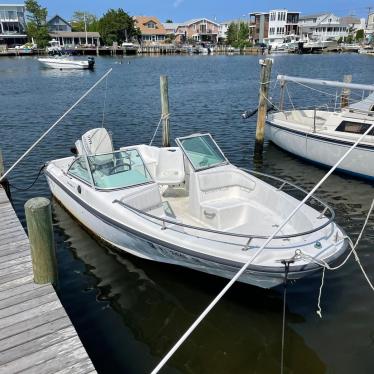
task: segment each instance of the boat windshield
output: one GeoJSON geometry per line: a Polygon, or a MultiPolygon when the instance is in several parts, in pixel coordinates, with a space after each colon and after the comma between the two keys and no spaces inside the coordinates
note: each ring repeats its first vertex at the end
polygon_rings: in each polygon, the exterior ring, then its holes
{"type": "Polygon", "coordinates": [[[117,151],[112,153],[89,156],[87,156],[95,187],[102,189],[112,189],[129,187],[141,184],[152,182],[152,178],[145,165],[140,155],[136,149],[131,149],[124,151],[117,151]]]}
{"type": "Polygon", "coordinates": [[[180,146],[192,165],[195,170],[199,170],[221,165],[229,163],[223,154],[212,138],[210,134],[201,134],[203,135],[198,135],[176,139],[179,146],[180,146]]]}

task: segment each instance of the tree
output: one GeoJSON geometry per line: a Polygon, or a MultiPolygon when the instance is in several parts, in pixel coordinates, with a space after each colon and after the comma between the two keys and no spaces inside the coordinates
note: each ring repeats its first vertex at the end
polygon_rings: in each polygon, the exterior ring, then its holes
{"type": "Polygon", "coordinates": [[[360,29],[361,30],[357,30],[355,39],[357,40],[355,41],[359,41],[357,42],[364,40],[365,36],[364,30],[360,29]]]}
{"type": "Polygon", "coordinates": [[[44,48],[47,44],[50,39],[47,25],[46,20],[48,12],[46,8],[41,7],[36,0],[25,0],[25,7],[28,13],[27,18],[28,20],[26,28],[28,37],[31,42],[33,38],[39,47],[44,48]]]}
{"type": "Polygon", "coordinates": [[[75,11],[72,18],[71,23],[72,27],[72,31],[85,31],[85,20],[86,22],[87,31],[98,31],[99,29],[99,24],[98,20],[96,16],[90,13],[82,11],[75,11]]]}
{"type": "Polygon", "coordinates": [[[249,37],[249,27],[247,23],[245,22],[231,22],[228,28],[227,35],[227,44],[232,46],[236,48],[244,48],[250,46],[249,37]]]}
{"type": "Polygon", "coordinates": [[[111,45],[115,42],[121,43],[127,40],[131,40],[135,37],[139,36],[139,30],[135,27],[133,18],[128,15],[123,9],[119,8],[118,10],[111,9],[107,11],[104,15],[99,21],[99,31],[103,40],[105,45],[111,45]]]}
{"type": "Polygon", "coordinates": [[[164,22],[167,23],[173,23],[173,20],[169,19],[168,19],[164,22]]]}

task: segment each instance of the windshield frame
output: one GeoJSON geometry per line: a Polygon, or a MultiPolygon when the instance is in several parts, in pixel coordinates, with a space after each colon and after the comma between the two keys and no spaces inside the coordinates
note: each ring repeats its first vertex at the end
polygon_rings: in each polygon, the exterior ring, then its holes
{"type": "Polygon", "coordinates": [[[76,157],[69,167],[68,172],[67,170],[68,175],[88,185],[95,190],[102,191],[110,191],[121,190],[140,186],[148,184],[155,183],[154,179],[147,166],[142,156],[140,151],[135,147],[125,148],[111,152],[89,155],[80,155],[76,157]],[[143,165],[145,171],[149,178],[149,180],[144,182],[132,184],[132,185],[117,187],[100,187],[96,185],[95,180],[93,174],[92,165],[92,161],[88,158],[92,157],[108,155],[113,155],[117,153],[127,153],[130,151],[135,151],[138,155],[143,165]],[[89,184],[80,178],[75,175],[70,173],[70,168],[79,157],[83,157],[85,160],[90,178],[91,183],[89,184]]]}
{"type": "Polygon", "coordinates": [[[182,137],[176,138],[176,142],[179,147],[188,160],[192,167],[195,172],[209,169],[221,166],[230,164],[229,160],[226,157],[218,145],[213,138],[210,133],[196,133],[198,134],[193,134],[189,136],[182,137]],[[208,136],[215,146],[221,156],[222,156],[223,160],[224,161],[216,163],[208,166],[199,167],[195,167],[195,166],[184,147],[183,146],[182,141],[186,139],[199,138],[203,137],[204,136],[208,136]]]}

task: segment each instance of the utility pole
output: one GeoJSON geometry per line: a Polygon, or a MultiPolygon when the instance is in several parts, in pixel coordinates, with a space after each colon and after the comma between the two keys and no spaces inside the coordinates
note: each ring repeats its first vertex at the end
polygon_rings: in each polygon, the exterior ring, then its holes
{"type": "Polygon", "coordinates": [[[85,34],[86,46],[88,45],[88,41],[87,30],[86,15],[86,13],[84,13],[84,20],[85,34]]]}

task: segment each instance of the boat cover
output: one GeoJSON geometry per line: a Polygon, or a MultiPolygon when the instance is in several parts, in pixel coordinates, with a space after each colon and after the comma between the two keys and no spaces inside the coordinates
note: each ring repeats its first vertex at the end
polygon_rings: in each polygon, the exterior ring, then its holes
{"type": "Polygon", "coordinates": [[[349,109],[353,109],[361,111],[369,112],[374,111],[374,93],[369,94],[364,100],[357,102],[353,104],[348,107],[349,109]]]}

